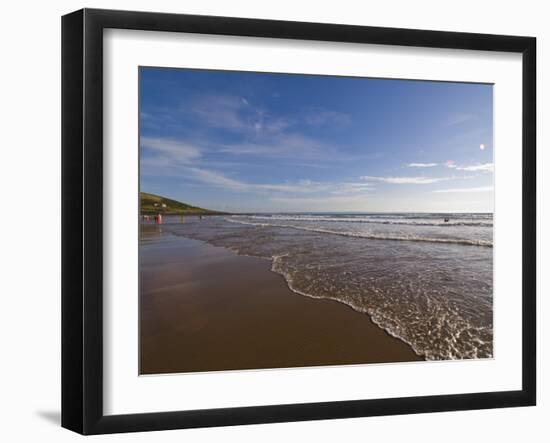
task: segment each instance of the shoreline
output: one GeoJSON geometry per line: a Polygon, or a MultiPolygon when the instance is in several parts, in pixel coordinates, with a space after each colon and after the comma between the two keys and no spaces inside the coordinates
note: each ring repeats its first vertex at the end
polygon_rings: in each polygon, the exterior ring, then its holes
{"type": "Polygon", "coordinates": [[[225,248],[179,236],[162,234],[156,229],[148,229],[140,239],[140,374],[151,374],[343,365],[357,364],[423,361],[408,344],[394,337],[374,323],[368,314],[362,313],[339,301],[302,295],[291,289],[283,275],[271,269],[273,261],[238,254],[225,248]]]}
{"type": "Polygon", "coordinates": [[[270,260],[272,264],[271,269],[272,272],[282,276],[286,283],[288,288],[294,293],[300,296],[310,298],[316,300],[327,300],[334,301],[340,304],[349,308],[358,314],[367,316],[371,323],[375,325],[388,335],[388,336],[396,339],[402,342],[411,348],[412,351],[418,356],[420,361],[425,361],[425,357],[420,354],[414,349],[413,345],[397,335],[392,334],[392,333],[384,328],[376,322],[368,312],[360,310],[353,305],[337,299],[333,298],[321,297],[317,297],[306,293],[292,287],[291,283],[287,279],[285,275],[273,269],[274,265],[274,259],[267,259],[270,260]]]}

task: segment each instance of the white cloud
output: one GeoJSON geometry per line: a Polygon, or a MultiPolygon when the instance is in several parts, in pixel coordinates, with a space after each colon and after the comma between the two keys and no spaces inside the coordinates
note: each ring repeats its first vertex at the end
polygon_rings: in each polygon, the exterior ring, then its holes
{"type": "Polygon", "coordinates": [[[449,160],[445,163],[446,167],[453,169],[457,168],[457,167],[456,163],[452,160],[449,160]]]}
{"type": "Polygon", "coordinates": [[[228,189],[241,191],[249,189],[249,185],[243,182],[227,177],[220,173],[214,171],[198,168],[186,168],[183,172],[188,171],[191,175],[194,178],[201,182],[228,189]]]}
{"type": "Polygon", "coordinates": [[[208,95],[200,98],[191,108],[191,112],[198,116],[202,123],[215,128],[219,128],[250,135],[264,133],[278,133],[287,128],[289,124],[286,119],[274,117],[263,109],[252,105],[248,100],[242,97],[227,95],[208,95]]]}
{"type": "MultiPolygon", "coordinates": [[[[306,194],[343,195],[356,195],[370,191],[374,188],[372,185],[364,183],[342,182],[317,182],[304,179],[296,182],[274,183],[249,183],[232,178],[216,171],[201,168],[186,166],[180,167],[180,175],[186,178],[198,181],[202,183],[229,190],[244,192],[264,194],[274,193],[279,195],[306,194]]],[[[331,197],[318,197],[321,198],[333,198],[331,197]]]]}
{"type": "Polygon", "coordinates": [[[363,193],[371,191],[375,189],[373,184],[367,183],[351,183],[347,182],[345,183],[341,183],[333,186],[333,189],[329,192],[334,195],[343,195],[356,194],[363,193]]]}
{"type": "Polygon", "coordinates": [[[420,177],[381,177],[367,176],[363,176],[359,178],[366,181],[374,181],[393,184],[428,184],[440,182],[450,178],[442,178],[420,177]]]}
{"type": "MultiPolygon", "coordinates": [[[[162,138],[140,137],[141,146],[148,154],[140,158],[141,174],[145,176],[156,175],[175,176],[225,189],[244,192],[267,193],[271,192],[282,193],[316,193],[349,190],[349,192],[357,192],[351,184],[314,182],[310,180],[301,180],[294,182],[272,183],[248,183],[223,174],[214,170],[201,167],[201,150],[195,146],[185,142],[171,139],[162,138]]],[[[280,144],[271,146],[245,145],[227,147],[221,150],[234,153],[251,154],[274,157],[296,156],[296,151],[302,151],[302,154],[309,153],[311,158],[316,158],[315,151],[317,146],[314,142],[306,138],[291,135],[279,137],[280,144]]],[[[363,184],[365,190],[367,185],[363,184]]]]}
{"type": "Polygon", "coordinates": [[[474,193],[481,192],[488,192],[493,191],[493,187],[491,186],[484,186],[486,187],[464,188],[458,188],[446,189],[436,190],[432,192],[439,193],[463,193],[476,192],[474,193]]]}
{"type": "Polygon", "coordinates": [[[492,163],[479,164],[462,166],[456,164],[453,160],[449,160],[445,163],[446,167],[453,169],[472,172],[480,172],[478,171],[493,172],[494,170],[494,164],[492,163]]]}
{"type": "Polygon", "coordinates": [[[426,168],[433,167],[437,166],[437,163],[410,163],[406,166],[416,168],[426,168]]]}
{"type": "Polygon", "coordinates": [[[268,184],[256,184],[250,185],[251,189],[255,190],[266,191],[273,191],[287,193],[304,193],[323,192],[329,190],[332,186],[332,184],[328,183],[313,182],[309,180],[301,180],[296,183],[268,184]]]}
{"type": "Polygon", "coordinates": [[[275,197],[268,199],[273,203],[287,208],[293,210],[311,210],[325,210],[329,208],[332,210],[366,210],[370,201],[369,197],[362,195],[356,195],[352,196],[335,196],[313,197],[275,197]]]}
{"type": "Polygon", "coordinates": [[[307,137],[296,134],[286,134],[282,133],[280,134],[266,136],[253,142],[248,142],[221,146],[217,151],[235,155],[249,155],[261,157],[288,158],[296,159],[297,158],[311,158],[318,159],[321,154],[321,147],[319,143],[314,140],[307,137]]]}
{"type": "Polygon", "coordinates": [[[162,138],[140,137],[140,147],[154,151],[164,157],[168,157],[179,162],[188,163],[201,157],[201,151],[197,147],[175,140],[162,138]]]}
{"type": "Polygon", "coordinates": [[[249,126],[241,114],[244,109],[249,106],[248,102],[244,99],[238,96],[218,95],[203,96],[191,109],[203,122],[213,127],[235,130],[244,130],[249,126]]]}
{"type": "Polygon", "coordinates": [[[461,170],[473,172],[481,171],[492,172],[494,171],[494,164],[492,163],[486,163],[484,164],[480,164],[465,166],[457,166],[456,168],[457,170],[461,170]]]}

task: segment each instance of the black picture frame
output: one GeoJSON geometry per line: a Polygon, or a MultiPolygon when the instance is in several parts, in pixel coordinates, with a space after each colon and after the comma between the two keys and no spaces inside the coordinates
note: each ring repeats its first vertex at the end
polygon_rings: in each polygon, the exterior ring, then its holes
{"type": "Polygon", "coordinates": [[[190,15],[84,9],[63,16],[62,21],[62,426],[82,434],[95,434],[310,420],[524,406],[536,404],[536,38],[526,37],[386,28],[190,15]],[[314,403],[118,415],[103,415],[102,275],[103,261],[103,183],[103,87],[103,30],[108,28],[292,39],[509,52],[522,54],[523,75],[522,84],[523,231],[522,284],[522,390],[510,391],[314,403]]]}

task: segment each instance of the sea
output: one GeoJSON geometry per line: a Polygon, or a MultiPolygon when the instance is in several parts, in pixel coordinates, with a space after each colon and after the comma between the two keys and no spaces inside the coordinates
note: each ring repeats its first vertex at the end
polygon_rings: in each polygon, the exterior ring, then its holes
{"type": "Polygon", "coordinates": [[[229,249],[238,254],[263,258],[271,261],[271,269],[284,277],[290,289],[301,296],[338,301],[365,315],[386,332],[408,344],[418,355],[428,360],[471,359],[493,358],[493,215],[489,213],[283,213],[263,214],[198,217],[166,216],[163,220],[162,231],[175,235],[196,239],[229,249]]]}

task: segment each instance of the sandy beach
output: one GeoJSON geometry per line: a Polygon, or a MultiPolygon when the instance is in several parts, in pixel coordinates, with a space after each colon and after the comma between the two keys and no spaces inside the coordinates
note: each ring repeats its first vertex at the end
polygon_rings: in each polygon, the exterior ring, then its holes
{"type": "Polygon", "coordinates": [[[282,276],[271,271],[271,262],[263,259],[238,255],[222,247],[216,247],[203,242],[159,232],[157,228],[149,226],[143,231],[140,246],[140,373],[148,374],[248,369],[276,368],[411,361],[421,360],[407,344],[391,336],[374,324],[367,315],[358,313],[341,302],[323,299],[313,299],[292,292],[282,276]]]}

